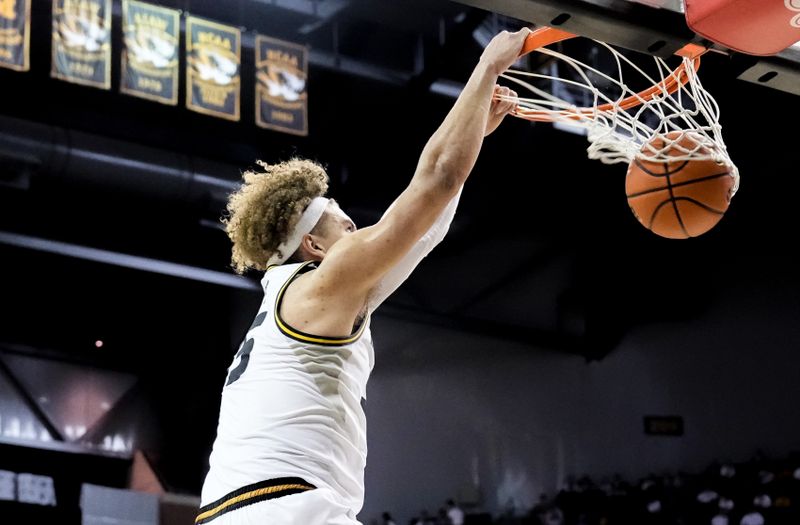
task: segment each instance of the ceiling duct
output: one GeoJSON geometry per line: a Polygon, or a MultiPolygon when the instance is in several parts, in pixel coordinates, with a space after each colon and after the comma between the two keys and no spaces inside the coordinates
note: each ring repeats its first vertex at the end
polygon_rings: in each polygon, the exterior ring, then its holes
{"type": "Polygon", "coordinates": [[[107,138],[74,130],[0,116],[0,161],[4,166],[4,180],[14,182],[13,186],[22,189],[35,188],[34,184],[50,187],[56,185],[93,188],[111,192],[144,195],[156,199],[180,202],[187,206],[216,214],[224,207],[228,194],[236,188],[240,172],[238,167],[174,152],[107,138]]]}

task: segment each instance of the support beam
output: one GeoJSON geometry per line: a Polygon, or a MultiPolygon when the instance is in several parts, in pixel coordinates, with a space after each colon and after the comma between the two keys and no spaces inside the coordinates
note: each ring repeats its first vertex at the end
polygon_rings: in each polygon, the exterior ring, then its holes
{"type": "Polygon", "coordinates": [[[578,0],[456,0],[460,3],[508,16],[540,26],[550,26],[622,47],[667,58],[696,37],[687,26],[683,15],[670,10],[658,9],[623,0],[608,0],[594,2],[578,0]]]}
{"type": "Polygon", "coordinates": [[[144,257],[131,255],[57,241],[13,233],[0,231],[0,244],[3,244],[70,257],[155,273],[212,284],[252,291],[261,291],[259,284],[240,276],[211,270],[144,257]]]}
{"type": "Polygon", "coordinates": [[[44,426],[54,440],[61,442],[65,441],[64,437],[60,431],[35,400],[24,386],[17,378],[2,358],[2,354],[0,352],[0,374],[4,375],[9,383],[23,400],[27,406],[36,417],[39,422],[44,426]]]}

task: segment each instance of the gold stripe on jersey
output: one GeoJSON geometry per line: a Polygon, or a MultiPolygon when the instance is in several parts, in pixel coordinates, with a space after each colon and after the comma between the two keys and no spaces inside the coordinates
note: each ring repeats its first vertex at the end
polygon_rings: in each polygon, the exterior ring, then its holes
{"type": "Polygon", "coordinates": [[[311,343],[326,346],[339,346],[352,343],[358,340],[362,334],[367,324],[367,319],[362,320],[359,327],[352,335],[344,337],[323,337],[310,334],[294,329],[283,321],[280,316],[279,312],[284,292],[288,286],[299,274],[302,270],[310,271],[309,265],[315,261],[307,261],[300,266],[286,281],[281,288],[277,295],[275,304],[274,313],[275,322],[282,333],[287,336],[300,342],[311,343]]]}
{"type": "Polygon", "coordinates": [[[251,485],[235,491],[214,503],[201,508],[200,512],[195,521],[195,525],[201,525],[207,523],[222,514],[262,500],[277,498],[283,496],[317,488],[299,478],[283,478],[251,485]],[[299,482],[278,484],[271,484],[275,482],[290,481],[298,481],[299,482]],[[252,487],[255,490],[247,490],[252,487]]]}

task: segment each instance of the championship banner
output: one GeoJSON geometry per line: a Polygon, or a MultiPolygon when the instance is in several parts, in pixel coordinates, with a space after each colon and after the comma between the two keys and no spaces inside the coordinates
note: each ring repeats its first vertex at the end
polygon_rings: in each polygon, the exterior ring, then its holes
{"type": "Polygon", "coordinates": [[[70,82],[98,87],[110,90],[111,48],[111,0],[53,0],[53,14],[51,76],[70,82]]]}
{"type": "Polygon", "coordinates": [[[239,29],[191,16],[186,18],[187,50],[186,70],[187,82],[187,93],[186,104],[189,109],[202,113],[238,121],[240,117],[240,92],[241,38],[239,29]]]}
{"type": "Polygon", "coordinates": [[[121,70],[120,91],[127,94],[175,106],[178,101],[178,94],[180,18],[178,10],[164,8],[133,0],[123,0],[123,44],[121,54],[121,70]]]}
{"type": "Polygon", "coordinates": [[[30,13],[30,0],[0,0],[0,67],[21,71],[29,71],[30,13]]]}
{"type": "Polygon", "coordinates": [[[263,36],[256,35],[256,121],[259,126],[305,136],[308,134],[306,80],[307,82],[307,47],[263,36]]]}

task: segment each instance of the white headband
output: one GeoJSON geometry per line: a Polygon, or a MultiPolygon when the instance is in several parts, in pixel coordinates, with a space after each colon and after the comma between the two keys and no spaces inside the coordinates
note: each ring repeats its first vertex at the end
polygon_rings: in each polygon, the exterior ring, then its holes
{"type": "Polygon", "coordinates": [[[285,241],[280,244],[275,252],[269,259],[267,263],[268,266],[279,264],[283,264],[287,258],[294,254],[301,244],[303,238],[306,234],[310,233],[322,216],[329,202],[329,198],[319,197],[315,197],[307,207],[285,241]]]}

